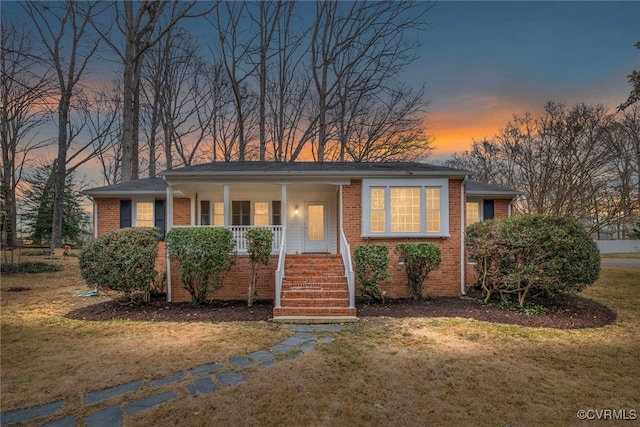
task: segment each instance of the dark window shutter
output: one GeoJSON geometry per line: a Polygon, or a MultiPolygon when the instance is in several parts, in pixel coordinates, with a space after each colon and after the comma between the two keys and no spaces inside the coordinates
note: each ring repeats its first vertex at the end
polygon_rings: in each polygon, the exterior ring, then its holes
{"type": "Polygon", "coordinates": [[[279,226],[282,225],[281,212],[281,201],[272,201],[272,221],[271,225],[279,226]]]}
{"type": "Polygon", "coordinates": [[[159,228],[160,240],[164,240],[166,227],[165,222],[165,200],[155,200],[154,207],[154,225],[159,228]]]}
{"type": "Polygon", "coordinates": [[[490,219],[494,219],[494,200],[483,200],[483,219],[487,220],[490,219]]]}
{"type": "Polygon", "coordinates": [[[120,200],[120,228],[132,227],[132,210],[131,208],[132,204],[131,200],[120,200]]]}

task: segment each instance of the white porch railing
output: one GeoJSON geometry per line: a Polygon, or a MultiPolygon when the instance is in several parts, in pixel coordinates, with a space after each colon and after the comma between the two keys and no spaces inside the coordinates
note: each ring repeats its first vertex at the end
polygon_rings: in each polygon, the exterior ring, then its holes
{"type": "Polygon", "coordinates": [[[281,235],[281,242],[279,252],[277,268],[275,274],[276,283],[275,284],[275,308],[281,308],[281,296],[282,282],[285,275],[286,240],[286,227],[283,227],[281,235]]]}
{"type": "Polygon", "coordinates": [[[227,228],[232,231],[234,239],[236,242],[236,249],[238,253],[247,253],[247,242],[245,236],[246,231],[252,228],[265,228],[269,229],[273,232],[272,253],[279,253],[283,241],[284,233],[284,226],[226,226],[228,227],[220,226],[200,226],[198,225],[194,226],[188,225],[190,226],[173,226],[176,227],[182,227],[186,228],[191,227],[214,227],[227,228]]]}
{"type": "Polygon", "coordinates": [[[345,268],[345,275],[347,280],[349,293],[349,308],[355,308],[355,278],[350,250],[350,246],[347,241],[346,237],[343,230],[341,230],[340,235],[340,250],[342,255],[343,261],[345,268]]]}

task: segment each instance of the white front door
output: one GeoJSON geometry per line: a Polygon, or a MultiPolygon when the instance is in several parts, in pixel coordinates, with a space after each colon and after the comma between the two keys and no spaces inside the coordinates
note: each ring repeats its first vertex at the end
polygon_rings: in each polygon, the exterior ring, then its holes
{"type": "Polygon", "coordinates": [[[305,202],[305,217],[304,246],[303,251],[307,253],[327,253],[328,251],[327,202],[305,202]]]}

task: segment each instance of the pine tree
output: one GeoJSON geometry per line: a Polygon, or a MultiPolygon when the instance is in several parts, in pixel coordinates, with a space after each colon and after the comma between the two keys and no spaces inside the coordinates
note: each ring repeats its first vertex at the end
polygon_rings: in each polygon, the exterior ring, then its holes
{"type": "MultiPolygon", "coordinates": [[[[53,215],[53,203],[55,196],[55,174],[56,162],[50,166],[38,167],[26,180],[29,187],[24,193],[25,206],[24,213],[25,224],[32,240],[38,245],[51,239],[53,215]]],[[[62,234],[63,241],[72,242],[86,234],[90,220],[90,216],[81,206],[82,195],[78,189],[72,173],[66,177],[65,187],[62,234]]]]}

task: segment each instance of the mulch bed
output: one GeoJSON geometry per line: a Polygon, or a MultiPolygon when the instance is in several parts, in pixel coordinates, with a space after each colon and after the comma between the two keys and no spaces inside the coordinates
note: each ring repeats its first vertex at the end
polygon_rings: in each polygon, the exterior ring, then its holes
{"type": "MultiPolygon", "coordinates": [[[[562,298],[553,302],[541,300],[532,302],[547,308],[544,313],[528,314],[506,309],[498,303],[482,304],[477,293],[472,292],[467,296],[462,298],[454,297],[441,297],[418,301],[405,299],[391,300],[380,303],[359,300],[356,305],[359,318],[458,317],[467,318],[495,323],[512,324],[531,327],[545,327],[561,329],[574,329],[600,327],[613,323],[617,313],[594,301],[576,296],[562,298]]],[[[118,319],[127,320],[177,322],[197,322],[264,321],[270,319],[273,313],[273,306],[271,302],[259,302],[248,308],[245,301],[215,301],[210,304],[195,306],[189,303],[168,303],[159,297],[149,304],[141,306],[120,305],[114,301],[109,301],[95,304],[68,313],[66,317],[79,320],[101,321],[118,319]]]]}

